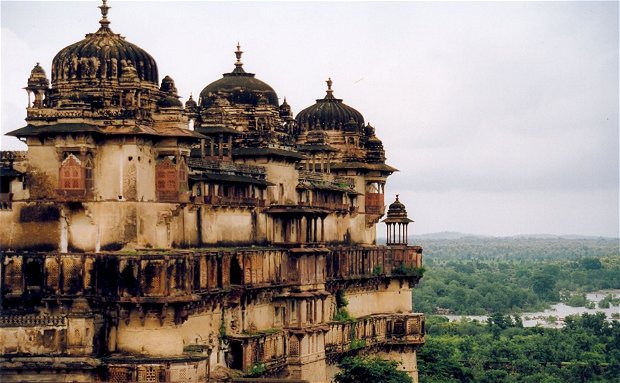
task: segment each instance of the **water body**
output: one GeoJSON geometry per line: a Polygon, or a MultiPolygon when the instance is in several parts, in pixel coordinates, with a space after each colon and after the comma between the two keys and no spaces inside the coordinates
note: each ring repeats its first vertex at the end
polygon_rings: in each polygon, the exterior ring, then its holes
{"type": "MultiPolygon", "coordinates": [[[[520,313],[524,327],[533,327],[538,326],[559,328],[563,327],[565,317],[571,315],[580,315],[584,313],[594,314],[598,312],[604,312],[608,320],[613,319],[611,315],[615,314],[620,315],[620,306],[611,306],[608,309],[598,308],[598,304],[606,295],[611,294],[616,298],[620,298],[620,290],[604,290],[586,294],[587,300],[596,303],[596,308],[592,309],[588,309],[584,307],[572,307],[562,303],[555,304],[545,311],[530,313],[520,313]],[[550,315],[559,319],[553,323],[548,323],[546,320],[550,315]]],[[[457,321],[464,317],[473,320],[477,320],[481,322],[486,322],[488,316],[465,315],[467,316],[455,315],[443,315],[451,321],[457,321]]]]}

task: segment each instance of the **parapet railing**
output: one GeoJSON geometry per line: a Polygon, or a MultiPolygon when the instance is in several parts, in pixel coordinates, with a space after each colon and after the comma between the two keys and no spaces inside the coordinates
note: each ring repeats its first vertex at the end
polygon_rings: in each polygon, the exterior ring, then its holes
{"type": "Polygon", "coordinates": [[[392,344],[400,344],[419,345],[425,342],[424,314],[418,313],[404,313],[402,314],[384,314],[372,315],[343,322],[332,321],[325,339],[326,354],[330,356],[372,346],[392,344]]]}

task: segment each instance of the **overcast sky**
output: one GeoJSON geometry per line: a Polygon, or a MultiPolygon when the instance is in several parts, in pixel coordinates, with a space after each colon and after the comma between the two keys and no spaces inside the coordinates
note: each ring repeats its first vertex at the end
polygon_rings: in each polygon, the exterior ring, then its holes
{"type": "MultiPolygon", "coordinates": [[[[389,178],[385,203],[391,203],[398,192],[415,222],[411,233],[450,231],[492,235],[508,235],[538,233],[619,236],[619,16],[618,2],[370,2],[269,2],[130,2],[109,0],[111,28],[150,53],[158,63],[160,78],[170,74],[184,100],[233,68],[236,41],[242,45],[244,68],[272,86],[281,98],[286,97],[295,114],[325,95],[325,80],[332,76],[334,95],[361,112],[385,144],[389,164],[402,170],[389,178]]],[[[99,29],[99,2],[1,2],[1,59],[2,133],[25,126],[26,91],[22,90],[35,63],[40,62],[49,77],[52,58],[62,48],[99,29]]],[[[2,137],[2,150],[26,148],[15,139],[2,137]]]]}

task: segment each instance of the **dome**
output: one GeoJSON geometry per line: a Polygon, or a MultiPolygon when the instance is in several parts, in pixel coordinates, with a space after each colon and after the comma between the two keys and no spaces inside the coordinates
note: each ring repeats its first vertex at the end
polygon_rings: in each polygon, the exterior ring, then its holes
{"type": "Polygon", "coordinates": [[[355,130],[363,128],[364,120],[362,114],[355,109],[343,103],[341,99],[336,99],[333,95],[333,91],[331,88],[332,83],[331,78],[326,81],[328,86],[327,93],[325,98],[316,100],[316,104],[304,109],[297,114],[296,119],[298,126],[302,127],[306,127],[310,129],[319,128],[327,130],[342,130],[346,128],[354,128],[355,130]]]}
{"type": "Polygon", "coordinates": [[[217,95],[223,95],[233,104],[245,104],[258,105],[261,99],[266,100],[272,106],[279,107],[277,95],[273,88],[264,82],[256,78],[254,73],[246,73],[240,60],[242,53],[239,45],[237,45],[235,69],[230,73],[225,73],[222,78],[211,83],[204,88],[200,94],[200,102],[201,106],[206,107],[210,106],[217,95]]]}
{"type": "Polygon", "coordinates": [[[388,223],[393,222],[401,222],[403,223],[408,222],[412,222],[412,220],[408,219],[406,209],[404,204],[399,201],[399,195],[396,195],[396,199],[393,203],[389,205],[387,214],[387,218],[383,221],[388,223]]]}
{"type": "Polygon", "coordinates": [[[160,90],[164,95],[157,103],[159,107],[164,108],[182,108],[183,106],[182,102],[179,100],[179,96],[177,94],[177,89],[175,85],[174,80],[169,76],[165,76],[162,80],[160,90]]]}
{"type": "Polygon", "coordinates": [[[182,108],[183,106],[182,102],[176,97],[174,96],[167,96],[157,102],[158,107],[167,108],[175,107],[182,108]]]}
{"type": "Polygon", "coordinates": [[[49,85],[49,81],[46,77],[46,73],[39,63],[37,62],[34,68],[32,69],[31,74],[28,80],[28,88],[47,88],[49,85]]]}
{"type": "Polygon", "coordinates": [[[285,118],[291,118],[293,117],[292,110],[290,106],[287,102],[285,96],[283,102],[280,106],[279,109],[279,113],[280,117],[285,118]]]}
{"type": "Polygon", "coordinates": [[[123,36],[113,33],[109,27],[110,23],[107,19],[107,12],[109,8],[105,0],[100,8],[102,13],[101,26],[97,32],[88,34],[80,41],[66,47],[57,53],[52,62],[52,84],[54,85],[60,82],[98,82],[103,80],[112,81],[116,80],[122,75],[124,67],[131,66],[136,70],[139,79],[158,86],[158,72],[155,60],[143,49],[125,40],[123,36]]]}
{"type": "Polygon", "coordinates": [[[190,94],[190,96],[188,100],[187,100],[185,104],[185,108],[192,109],[196,108],[197,106],[197,104],[193,98],[193,95],[190,94]]]}

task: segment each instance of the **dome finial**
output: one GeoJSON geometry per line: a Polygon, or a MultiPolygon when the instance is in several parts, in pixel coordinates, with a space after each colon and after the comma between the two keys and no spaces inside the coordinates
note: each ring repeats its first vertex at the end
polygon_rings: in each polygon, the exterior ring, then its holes
{"type": "Polygon", "coordinates": [[[333,93],[332,86],[333,82],[331,79],[331,77],[329,77],[326,81],[328,88],[326,92],[327,94],[326,98],[333,98],[333,93]]]}
{"type": "Polygon", "coordinates": [[[241,56],[242,58],[243,51],[241,51],[239,42],[238,41],[236,48],[237,46],[237,50],[234,52],[236,56],[236,61],[235,65],[236,67],[240,67],[244,64],[241,61],[241,56]]]}
{"type": "Polygon", "coordinates": [[[102,18],[99,22],[104,29],[108,29],[110,22],[107,18],[108,10],[112,7],[107,6],[107,0],[102,0],[102,5],[98,7],[101,10],[102,18]]]}
{"type": "Polygon", "coordinates": [[[396,194],[396,201],[399,201],[399,194],[396,194]]]}

